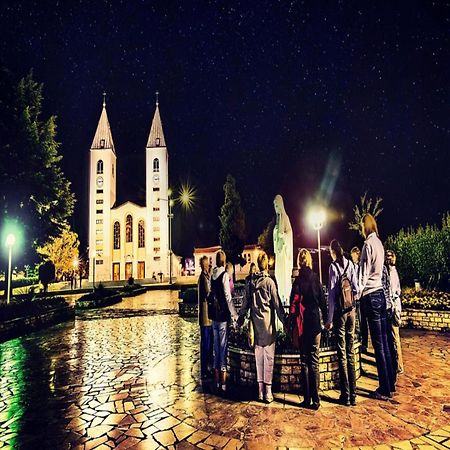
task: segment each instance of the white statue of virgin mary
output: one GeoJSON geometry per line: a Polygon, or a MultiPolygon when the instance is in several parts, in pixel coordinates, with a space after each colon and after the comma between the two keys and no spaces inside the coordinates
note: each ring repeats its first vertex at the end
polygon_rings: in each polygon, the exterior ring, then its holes
{"type": "Polygon", "coordinates": [[[274,199],[274,207],[276,214],[276,222],[273,233],[273,237],[275,258],[275,276],[278,288],[279,296],[283,304],[288,304],[292,285],[293,251],[293,234],[290,221],[284,207],[284,203],[281,195],[276,195],[274,199]]]}

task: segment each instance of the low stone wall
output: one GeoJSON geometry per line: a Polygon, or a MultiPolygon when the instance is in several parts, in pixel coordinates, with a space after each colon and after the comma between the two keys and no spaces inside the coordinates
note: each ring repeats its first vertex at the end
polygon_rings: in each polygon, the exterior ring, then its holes
{"type": "Polygon", "coordinates": [[[423,310],[406,308],[402,310],[402,327],[438,331],[445,331],[450,332],[450,311],[423,310]]]}
{"type": "MultiPolygon", "coordinates": [[[[275,356],[273,383],[274,390],[282,392],[294,392],[299,393],[302,391],[301,380],[301,372],[299,356],[292,354],[281,354],[275,356]]],[[[230,369],[230,375],[233,382],[239,385],[250,386],[256,386],[256,369],[254,353],[252,351],[242,350],[235,347],[230,347],[228,352],[230,369]]],[[[322,350],[320,353],[320,390],[327,390],[338,387],[339,381],[339,373],[337,353],[336,350],[322,350]]],[[[360,343],[355,343],[355,351],[356,375],[359,379],[361,366],[360,347],[360,343]]]]}
{"type": "Polygon", "coordinates": [[[88,296],[92,294],[88,294],[80,298],[76,302],[76,308],[81,310],[84,309],[92,309],[104,307],[113,305],[122,301],[122,297],[121,294],[116,294],[106,297],[91,299],[88,296]]]}
{"type": "Polygon", "coordinates": [[[0,342],[1,342],[42,329],[49,327],[68,320],[74,320],[75,316],[74,307],[68,305],[56,308],[45,311],[37,315],[26,317],[22,317],[2,322],[0,322],[0,342]]]}

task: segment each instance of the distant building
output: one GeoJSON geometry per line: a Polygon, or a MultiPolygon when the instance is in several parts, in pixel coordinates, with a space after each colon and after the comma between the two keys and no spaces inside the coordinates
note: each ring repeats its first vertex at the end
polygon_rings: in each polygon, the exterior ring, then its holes
{"type": "MultiPolygon", "coordinates": [[[[212,268],[216,267],[216,253],[223,248],[220,246],[211,246],[213,247],[194,248],[195,274],[197,276],[201,273],[200,260],[204,255],[209,259],[210,265],[212,268]]],[[[260,246],[253,244],[245,245],[242,254],[243,258],[246,260],[246,264],[242,267],[238,265],[236,267],[236,273],[248,273],[251,264],[253,261],[256,265],[258,255],[263,250],[260,246]]]]}
{"type": "Polygon", "coordinates": [[[117,161],[116,153],[104,99],[103,107],[90,151],[89,206],[89,254],[91,267],[89,278],[92,282],[95,269],[95,280],[126,280],[131,277],[137,279],[152,278],[153,274],[167,276],[169,269],[168,208],[168,154],[160,116],[158,99],[145,150],[146,156],[146,202],[145,207],[129,201],[120,205],[116,204],[117,161]]]}

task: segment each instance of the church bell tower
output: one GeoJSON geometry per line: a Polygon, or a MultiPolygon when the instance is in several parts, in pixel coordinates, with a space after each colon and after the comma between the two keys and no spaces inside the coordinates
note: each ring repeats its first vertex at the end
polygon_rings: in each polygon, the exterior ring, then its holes
{"type": "Polygon", "coordinates": [[[111,280],[111,250],[112,246],[111,209],[114,205],[116,200],[116,176],[117,172],[115,148],[106,109],[105,92],[103,98],[103,107],[90,151],[89,199],[89,280],[111,280]]]}

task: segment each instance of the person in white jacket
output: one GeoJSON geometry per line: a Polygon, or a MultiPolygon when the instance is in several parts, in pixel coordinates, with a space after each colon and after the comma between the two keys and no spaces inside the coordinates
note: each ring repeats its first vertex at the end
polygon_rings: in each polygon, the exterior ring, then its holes
{"type": "Polygon", "coordinates": [[[401,312],[402,308],[401,301],[401,287],[398,272],[396,268],[396,254],[391,250],[386,250],[386,261],[389,269],[390,281],[390,291],[392,302],[392,330],[391,328],[394,349],[396,354],[397,364],[397,374],[404,374],[404,369],[400,336],[399,330],[401,323],[401,312]]]}
{"type": "Polygon", "coordinates": [[[368,319],[372,344],[374,348],[379,382],[379,386],[377,390],[373,392],[372,396],[377,399],[386,400],[391,397],[393,392],[395,392],[395,378],[387,334],[389,332],[387,318],[386,300],[382,284],[382,277],[384,262],[384,248],[382,243],[378,236],[378,228],[374,217],[369,214],[365,214],[362,219],[362,227],[365,240],[361,254],[360,269],[360,283],[361,305],[368,319]]]}

